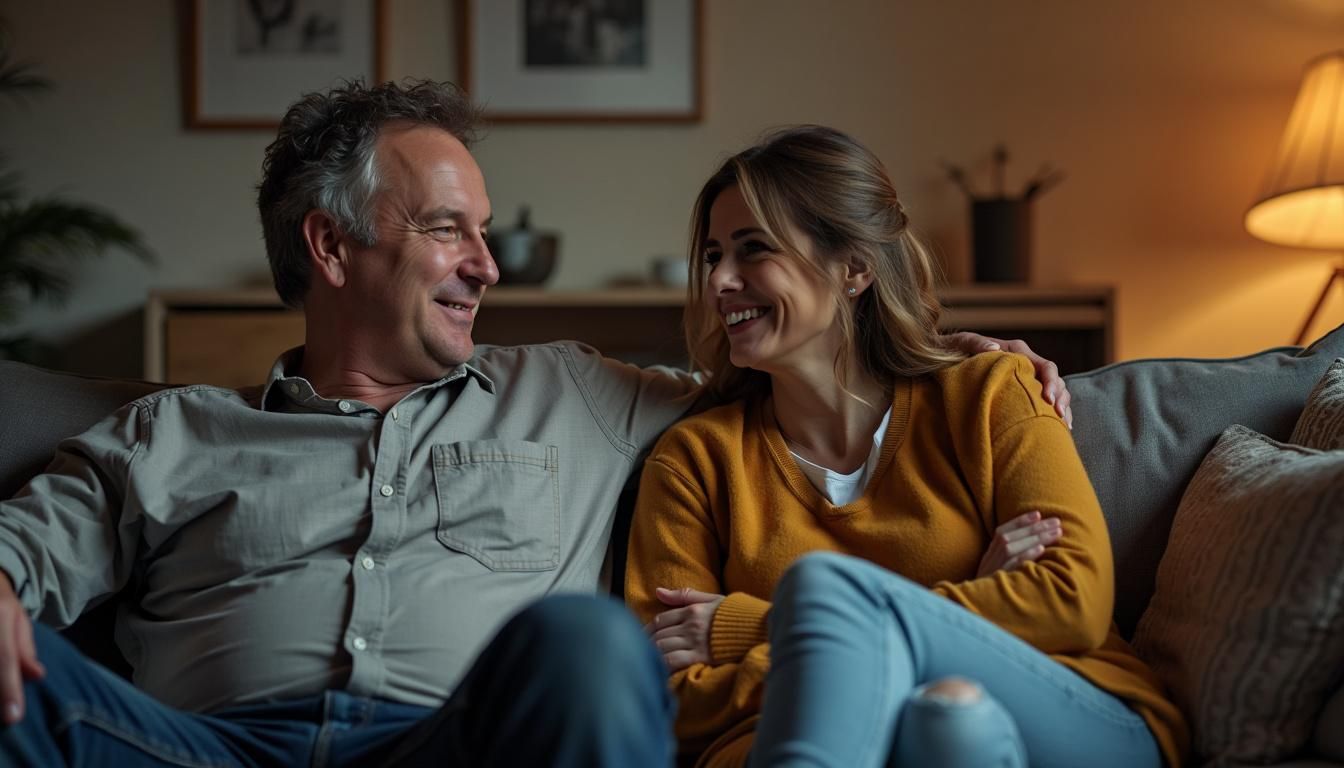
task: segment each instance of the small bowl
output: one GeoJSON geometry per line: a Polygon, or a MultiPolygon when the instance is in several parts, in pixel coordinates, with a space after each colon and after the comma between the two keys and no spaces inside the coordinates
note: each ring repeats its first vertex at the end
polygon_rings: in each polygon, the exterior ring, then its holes
{"type": "Polygon", "coordinates": [[[685,287],[689,281],[689,268],[685,259],[680,257],[660,256],[653,259],[651,266],[652,277],[658,284],[669,287],[685,287]]]}

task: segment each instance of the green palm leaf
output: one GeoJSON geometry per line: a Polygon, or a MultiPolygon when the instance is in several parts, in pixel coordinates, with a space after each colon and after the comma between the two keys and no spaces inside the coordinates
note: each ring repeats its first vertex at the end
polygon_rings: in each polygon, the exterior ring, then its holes
{"type": "Polygon", "coordinates": [[[10,50],[8,30],[0,25],[0,93],[4,93],[17,101],[25,101],[27,96],[51,87],[50,81],[36,73],[34,65],[27,62],[15,61],[10,50]]]}
{"type": "Polygon", "coordinates": [[[121,249],[147,263],[154,262],[152,253],[145,247],[138,232],[100,209],[51,198],[44,198],[21,204],[0,202],[0,292],[17,288],[26,291],[31,298],[57,302],[64,299],[70,288],[69,267],[73,261],[100,254],[112,248],[121,249]]]}
{"type": "MultiPolygon", "coordinates": [[[[18,320],[22,304],[19,297],[58,303],[68,296],[72,283],[71,268],[76,261],[114,249],[122,250],[150,264],[153,258],[138,232],[103,210],[50,197],[24,201],[18,172],[6,170],[5,159],[0,155],[0,326],[18,320]]],[[[25,102],[27,97],[52,87],[47,79],[37,74],[32,64],[14,60],[8,30],[0,19],[0,93],[18,102],[25,102]]],[[[35,354],[37,343],[27,336],[0,338],[0,358],[25,359],[35,354]]]]}
{"type": "Polygon", "coordinates": [[[50,88],[50,82],[33,72],[33,67],[26,63],[8,61],[8,53],[0,52],[0,90],[15,100],[22,101],[30,94],[50,88]]]}
{"type": "MultiPolygon", "coordinates": [[[[6,171],[0,170],[0,206],[16,204],[20,196],[20,174],[15,171],[6,171]]],[[[0,166],[4,165],[4,157],[0,154],[0,166]]]]}

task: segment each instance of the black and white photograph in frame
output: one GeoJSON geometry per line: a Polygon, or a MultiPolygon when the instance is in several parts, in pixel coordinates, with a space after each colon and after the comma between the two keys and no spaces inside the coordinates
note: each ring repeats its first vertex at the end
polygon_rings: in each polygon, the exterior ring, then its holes
{"type": "Polygon", "coordinates": [[[695,122],[701,118],[701,27],[703,0],[458,0],[458,80],[493,122],[695,122]]]}
{"type": "Polygon", "coordinates": [[[271,55],[338,54],[340,50],[343,10],[341,0],[246,0],[237,4],[238,18],[237,52],[241,55],[271,55]]]}
{"type": "Polygon", "coordinates": [[[382,81],[386,0],[182,0],[184,124],[190,129],[274,129],[289,106],[304,93],[331,89],[346,80],[358,79],[371,83],[382,81]]]}
{"type": "Polygon", "coordinates": [[[524,42],[525,65],[528,69],[550,67],[643,67],[647,60],[646,21],[646,0],[525,0],[524,42]]]}

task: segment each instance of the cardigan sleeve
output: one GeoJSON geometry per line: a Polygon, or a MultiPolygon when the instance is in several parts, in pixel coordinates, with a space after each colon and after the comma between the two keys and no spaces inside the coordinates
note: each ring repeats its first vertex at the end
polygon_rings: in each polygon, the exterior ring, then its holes
{"type": "MultiPolygon", "coordinates": [[[[702,485],[692,481],[669,460],[656,454],[645,463],[632,526],[624,592],[630,608],[645,625],[667,607],[656,598],[655,587],[684,588],[719,594],[725,593],[721,573],[722,551],[719,533],[712,519],[708,495],[702,485]]],[[[716,612],[711,631],[712,664],[695,664],[671,674],[668,684],[679,702],[675,730],[683,750],[697,753],[737,722],[758,713],[768,661],[768,646],[764,641],[768,602],[744,593],[729,594],[716,612]]]]}
{"type": "Polygon", "coordinates": [[[989,531],[1022,514],[1037,509],[1043,517],[1059,517],[1062,527],[1062,538],[1046,548],[1041,557],[1018,568],[960,582],[942,581],[932,589],[1047,653],[1076,653],[1100,647],[1109,632],[1114,602],[1114,582],[1111,546],[1103,514],[1067,428],[1040,397],[1040,387],[1026,361],[1010,356],[993,366],[983,391],[987,392],[975,417],[953,422],[963,430],[959,460],[971,485],[980,487],[985,528],[989,531]],[[966,430],[980,432],[979,436],[963,434],[966,430]]]}
{"type": "Polygon", "coordinates": [[[767,641],[767,622],[771,602],[745,592],[730,592],[716,610],[712,621],[710,642],[711,652],[715,664],[739,661],[754,647],[767,641]]]}

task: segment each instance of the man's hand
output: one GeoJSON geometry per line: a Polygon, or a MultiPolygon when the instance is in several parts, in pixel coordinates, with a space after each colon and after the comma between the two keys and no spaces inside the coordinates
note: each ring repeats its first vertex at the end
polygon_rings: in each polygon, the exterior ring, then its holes
{"type": "Polygon", "coordinates": [[[700,592],[689,588],[673,589],[658,587],[655,594],[661,602],[674,608],[657,614],[644,628],[651,637],[670,670],[674,672],[696,663],[710,663],[712,659],[710,648],[710,631],[714,614],[721,602],[725,599],[723,595],[700,592]]]}
{"type": "Polygon", "coordinates": [[[14,592],[10,579],[0,572],[0,708],[0,717],[7,725],[21,721],[24,712],[23,683],[24,679],[41,679],[45,674],[45,669],[37,658],[30,619],[14,592]]]}
{"type": "Polygon", "coordinates": [[[1023,355],[1029,359],[1043,388],[1043,396],[1047,403],[1051,404],[1068,427],[1072,430],[1073,418],[1071,408],[1071,396],[1055,364],[1035,353],[1023,340],[1004,340],[985,336],[970,332],[957,332],[943,336],[944,343],[950,347],[972,355],[988,351],[1000,350],[1023,355]]]}
{"type": "Polygon", "coordinates": [[[1058,541],[1063,532],[1059,518],[1041,519],[1040,511],[1032,511],[1023,514],[998,527],[980,563],[976,578],[987,576],[999,570],[1014,570],[1029,561],[1034,561],[1044,553],[1046,547],[1058,541]]]}

